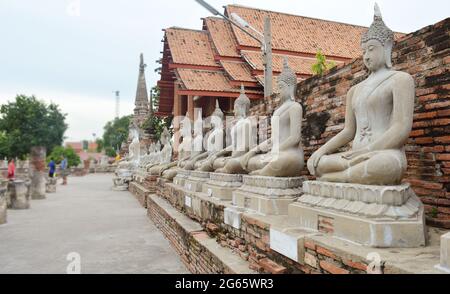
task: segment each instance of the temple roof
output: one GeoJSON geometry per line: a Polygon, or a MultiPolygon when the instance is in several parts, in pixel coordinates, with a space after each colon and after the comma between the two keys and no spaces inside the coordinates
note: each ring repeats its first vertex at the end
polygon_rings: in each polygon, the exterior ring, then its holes
{"type": "Polygon", "coordinates": [[[206,66],[218,66],[214,59],[214,52],[209,39],[207,31],[190,30],[181,28],[168,28],[165,33],[172,57],[172,62],[176,64],[184,64],[206,66]]]}
{"type": "MultiPolygon", "coordinates": [[[[240,85],[244,84],[248,92],[253,92],[252,99],[263,98],[263,65],[260,44],[223,19],[215,17],[205,17],[203,21],[202,30],[193,30],[173,27],[165,30],[163,61],[163,68],[159,85],[165,88],[161,90],[161,101],[166,114],[173,105],[173,85],[177,80],[184,91],[203,91],[216,96],[222,93],[224,97],[229,97],[230,93],[239,92],[240,85]]],[[[312,76],[311,66],[316,62],[315,56],[319,49],[325,54],[328,60],[338,64],[350,61],[361,54],[360,44],[361,36],[368,29],[360,26],[252,8],[236,5],[227,5],[225,9],[225,15],[236,13],[258,30],[263,31],[264,16],[270,16],[272,28],[273,62],[274,79],[282,71],[283,57],[288,56],[289,64],[297,74],[299,80],[312,76]]],[[[397,33],[397,38],[403,35],[397,33]]],[[[277,83],[272,83],[275,88],[277,83]]]]}

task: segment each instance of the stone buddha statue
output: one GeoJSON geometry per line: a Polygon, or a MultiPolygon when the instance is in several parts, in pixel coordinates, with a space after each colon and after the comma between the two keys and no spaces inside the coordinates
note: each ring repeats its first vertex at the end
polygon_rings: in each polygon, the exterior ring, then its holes
{"type": "MultiPolygon", "coordinates": [[[[209,133],[205,138],[206,152],[201,153],[191,160],[189,167],[195,166],[193,168],[200,171],[209,172],[213,171],[213,164],[212,157],[224,148],[224,138],[225,134],[224,127],[224,115],[220,108],[218,100],[216,100],[216,107],[210,118],[212,127],[212,129],[209,133]]],[[[187,166],[186,169],[190,169],[187,166]]]]}
{"type": "Polygon", "coordinates": [[[132,141],[129,146],[129,154],[125,159],[120,162],[119,161],[118,168],[121,169],[134,169],[138,167],[139,166],[140,158],[140,148],[139,133],[137,129],[138,128],[132,127],[130,130],[130,134],[132,138],[132,141]]]}
{"type": "Polygon", "coordinates": [[[172,145],[170,141],[170,134],[167,128],[165,127],[161,135],[161,142],[164,146],[162,150],[161,149],[160,161],[158,164],[154,164],[149,166],[147,166],[147,171],[149,171],[151,175],[161,175],[161,172],[169,167],[170,168],[169,164],[172,164],[172,158],[173,150],[172,145]]]}
{"type": "Polygon", "coordinates": [[[301,105],[295,101],[295,97],[297,85],[297,77],[294,71],[288,65],[287,59],[284,59],[284,68],[278,79],[278,83],[280,99],[280,105],[275,111],[271,119],[272,131],[271,138],[251,150],[241,158],[241,167],[251,175],[277,177],[298,177],[304,166],[304,157],[303,150],[301,146],[301,131],[303,111],[301,105]]]}
{"type": "Polygon", "coordinates": [[[179,169],[183,168],[191,157],[192,153],[193,146],[192,135],[192,130],[191,121],[187,115],[186,115],[184,119],[180,122],[180,133],[182,140],[181,144],[178,147],[178,161],[166,167],[162,172],[162,177],[166,179],[171,180],[176,176],[179,169]]]}
{"type": "Polygon", "coordinates": [[[331,182],[373,185],[399,185],[407,169],[407,161],[404,146],[412,129],[415,97],[415,86],[413,78],[407,73],[392,70],[391,56],[394,39],[394,33],[384,24],[378,5],[376,5],[374,21],[368,31],[362,38],[363,61],[370,73],[367,79],[349,90],[346,105],[345,127],[342,131],[313,154],[308,163],[308,168],[311,174],[316,176],[320,181],[331,182]],[[338,150],[353,141],[351,151],[339,153],[338,150]]]}
{"type": "Polygon", "coordinates": [[[153,160],[155,151],[156,150],[156,146],[153,142],[149,147],[147,152],[145,155],[141,156],[139,168],[142,169],[153,160]]]}
{"type": "Polygon", "coordinates": [[[243,155],[250,151],[253,138],[257,134],[253,134],[253,130],[251,120],[247,117],[250,107],[250,99],[245,94],[244,86],[242,86],[240,95],[236,100],[234,104],[235,123],[231,129],[231,145],[218,153],[213,155],[210,161],[212,162],[212,168],[216,173],[237,174],[246,174],[246,171],[242,167],[240,162],[243,155]]]}

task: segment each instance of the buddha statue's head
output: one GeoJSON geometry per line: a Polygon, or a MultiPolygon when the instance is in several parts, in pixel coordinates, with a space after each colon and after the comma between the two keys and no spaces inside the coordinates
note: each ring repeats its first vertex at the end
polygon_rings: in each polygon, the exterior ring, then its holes
{"type": "Polygon", "coordinates": [[[187,113],[183,120],[181,120],[180,125],[180,133],[183,138],[186,138],[191,137],[192,133],[192,127],[190,117],[189,119],[188,115],[187,113]]]}
{"type": "Polygon", "coordinates": [[[365,65],[369,70],[371,72],[375,72],[383,67],[390,68],[392,67],[392,51],[394,40],[394,32],[387,27],[384,22],[378,5],[375,3],[375,8],[374,21],[366,33],[362,36],[361,44],[363,51],[363,60],[365,65]]]}
{"type": "Polygon", "coordinates": [[[224,114],[220,108],[219,102],[216,98],[216,107],[214,111],[211,116],[211,124],[214,129],[220,128],[224,128],[223,127],[224,114]]]}
{"type": "Polygon", "coordinates": [[[201,136],[203,135],[204,123],[202,115],[201,109],[198,109],[196,117],[198,117],[197,118],[194,123],[194,137],[201,136]]]}
{"type": "Polygon", "coordinates": [[[234,107],[234,113],[236,118],[244,118],[248,116],[248,114],[250,107],[251,102],[247,95],[245,93],[245,89],[243,85],[241,87],[241,92],[239,97],[235,100],[234,107]]]}
{"type": "Polygon", "coordinates": [[[279,93],[281,97],[281,100],[284,101],[291,99],[291,100],[295,100],[295,96],[297,87],[297,77],[295,73],[289,66],[287,57],[285,57],[284,60],[283,70],[282,72],[278,77],[278,83],[279,93]]]}

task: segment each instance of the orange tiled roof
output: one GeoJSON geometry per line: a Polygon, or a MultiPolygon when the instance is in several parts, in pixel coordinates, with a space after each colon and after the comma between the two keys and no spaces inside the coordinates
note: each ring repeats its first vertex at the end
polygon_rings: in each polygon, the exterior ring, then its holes
{"type": "MultiPolygon", "coordinates": [[[[198,70],[192,69],[184,69],[180,68],[176,70],[178,76],[182,82],[185,89],[189,90],[202,91],[225,92],[240,92],[240,89],[230,85],[230,82],[223,72],[219,71],[198,70]]],[[[260,94],[260,91],[252,91],[250,90],[246,93],[251,93],[260,94]]]]}
{"type": "Polygon", "coordinates": [[[191,69],[180,69],[182,68],[176,70],[177,74],[182,82],[184,86],[187,90],[208,91],[214,91],[219,92],[224,91],[228,91],[232,88],[228,80],[222,72],[218,71],[197,70],[191,69]]]}
{"type": "Polygon", "coordinates": [[[213,43],[217,51],[218,55],[222,56],[231,57],[240,57],[239,53],[237,49],[237,43],[230,24],[222,18],[210,17],[205,18],[206,27],[211,37],[213,43]]]}
{"type": "Polygon", "coordinates": [[[237,81],[252,82],[256,82],[256,81],[255,77],[251,74],[251,69],[248,64],[243,62],[227,61],[221,61],[220,63],[224,69],[230,76],[233,80],[237,81]]]}
{"type": "Polygon", "coordinates": [[[173,62],[177,64],[183,64],[207,66],[218,66],[214,59],[213,49],[206,31],[200,31],[177,28],[170,28],[166,30],[166,36],[171,53],[173,62]]]}
{"type": "MultiPolygon", "coordinates": [[[[298,74],[312,74],[311,66],[317,61],[315,59],[311,58],[295,56],[277,54],[273,54],[273,71],[277,72],[281,72],[283,68],[284,57],[287,57],[290,67],[298,74]]],[[[242,51],[242,55],[252,68],[256,70],[264,70],[263,62],[262,57],[262,53],[254,51],[242,51]]],[[[340,64],[342,62],[335,62],[336,64],[340,64]]]]}
{"type": "MultiPolygon", "coordinates": [[[[367,29],[365,27],[306,17],[245,7],[236,5],[228,5],[226,8],[226,14],[236,13],[241,17],[250,23],[253,27],[262,32],[264,23],[264,17],[269,16],[271,20],[273,41],[273,49],[283,50],[315,54],[320,47],[325,55],[349,58],[354,58],[360,55],[360,42],[361,36],[367,29]]],[[[236,28],[232,27],[237,39],[238,43],[243,46],[260,47],[258,43],[236,28]]]]}

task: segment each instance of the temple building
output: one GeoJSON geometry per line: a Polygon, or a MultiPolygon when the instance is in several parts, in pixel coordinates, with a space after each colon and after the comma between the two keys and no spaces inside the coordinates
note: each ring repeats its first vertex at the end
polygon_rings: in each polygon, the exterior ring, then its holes
{"type": "MultiPolygon", "coordinates": [[[[216,97],[225,114],[231,113],[234,100],[239,96],[241,84],[245,86],[247,96],[255,103],[263,98],[264,68],[261,45],[224,19],[215,17],[207,17],[203,19],[202,30],[195,30],[173,27],[164,30],[161,78],[158,83],[161,92],[159,108],[155,115],[164,116],[182,116],[187,114],[195,120],[194,108],[201,108],[203,117],[207,117],[214,111],[216,97]]],[[[283,64],[283,57],[287,55],[290,65],[296,73],[299,81],[313,76],[311,67],[316,61],[317,48],[321,49],[326,58],[337,65],[350,61],[360,53],[360,37],[367,28],[359,26],[252,8],[236,5],[227,5],[225,9],[225,16],[237,14],[260,32],[264,31],[264,18],[268,16],[272,25],[273,71],[275,77],[280,74],[283,64]]],[[[274,92],[276,87],[273,82],[274,92]]]]}

